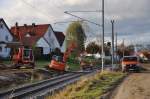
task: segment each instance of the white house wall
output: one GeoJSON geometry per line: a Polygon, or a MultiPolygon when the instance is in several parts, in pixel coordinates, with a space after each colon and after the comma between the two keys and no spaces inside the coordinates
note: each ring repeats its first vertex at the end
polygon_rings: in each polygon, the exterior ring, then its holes
{"type": "Polygon", "coordinates": [[[39,39],[36,45],[38,47],[42,47],[43,49],[43,54],[48,54],[57,47],[60,48],[60,46],[57,40],[51,27],[49,26],[48,30],[47,31],[43,37],[41,39],[40,37],[40,41],[39,39]]]}
{"type": "Polygon", "coordinates": [[[45,41],[43,37],[39,39],[36,45],[36,47],[42,47],[43,49],[43,54],[49,54],[50,50],[50,48],[46,41],[45,41]]]}
{"type": "Polygon", "coordinates": [[[49,47],[49,46],[46,41],[45,41],[43,37],[41,38],[40,38],[36,44],[37,47],[49,47]]]}
{"type": "MultiPolygon", "coordinates": [[[[3,28],[0,28],[0,41],[8,42],[12,41],[13,38],[8,29],[3,22],[2,20],[1,23],[3,26],[3,28]]],[[[5,58],[10,56],[10,48],[5,48],[6,45],[0,45],[0,48],[1,46],[2,50],[0,50],[0,56],[5,58]]]]}
{"type": "Polygon", "coordinates": [[[53,30],[52,29],[50,25],[47,31],[44,36],[44,37],[48,43],[51,47],[53,49],[57,48],[56,47],[60,48],[59,42],[58,41],[55,35],[53,30]]]}
{"type": "Polygon", "coordinates": [[[43,54],[45,55],[50,53],[50,48],[48,47],[43,47],[43,54]]]}

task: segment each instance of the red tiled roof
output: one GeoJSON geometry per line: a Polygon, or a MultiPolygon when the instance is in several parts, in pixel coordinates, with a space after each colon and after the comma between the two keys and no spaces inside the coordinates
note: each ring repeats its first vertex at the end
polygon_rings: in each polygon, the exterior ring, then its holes
{"type": "Polygon", "coordinates": [[[54,33],[60,45],[61,46],[62,46],[65,39],[65,35],[62,33],[64,32],[54,31],[54,33]]]}
{"type": "Polygon", "coordinates": [[[34,46],[32,45],[36,44],[37,41],[43,36],[44,36],[44,35],[47,31],[49,26],[51,25],[49,24],[44,24],[40,25],[31,25],[17,26],[17,29],[16,26],[12,27],[11,26],[11,31],[14,36],[18,39],[20,39],[21,36],[21,40],[20,40],[24,45],[32,47],[30,46],[34,46]],[[27,35],[31,36],[29,37],[25,36],[27,35]],[[19,36],[20,34],[20,38],[19,36]]]}

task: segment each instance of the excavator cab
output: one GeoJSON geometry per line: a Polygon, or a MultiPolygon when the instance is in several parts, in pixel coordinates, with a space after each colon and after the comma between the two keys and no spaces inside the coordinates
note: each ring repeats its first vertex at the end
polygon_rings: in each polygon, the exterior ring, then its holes
{"type": "Polygon", "coordinates": [[[30,62],[34,61],[33,58],[34,60],[32,49],[24,49],[23,54],[23,61],[32,61],[30,62]]]}
{"type": "Polygon", "coordinates": [[[61,56],[53,55],[52,59],[49,65],[49,68],[56,70],[63,71],[65,70],[65,65],[66,65],[64,61],[63,62],[63,57],[61,56]]]}
{"type": "Polygon", "coordinates": [[[34,64],[35,66],[34,61],[34,57],[32,49],[28,48],[21,47],[16,50],[15,51],[12,59],[15,66],[17,68],[25,67],[26,68],[34,68],[34,64]]]}

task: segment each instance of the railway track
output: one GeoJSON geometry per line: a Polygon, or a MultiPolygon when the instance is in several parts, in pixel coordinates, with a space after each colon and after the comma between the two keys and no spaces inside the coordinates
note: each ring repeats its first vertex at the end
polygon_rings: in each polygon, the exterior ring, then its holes
{"type": "Polygon", "coordinates": [[[38,97],[36,96],[41,96],[47,93],[49,93],[49,94],[54,92],[55,91],[64,87],[67,85],[76,81],[79,80],[80,77],[84,75],[92,73],[93,72],[69,72],[71,73],[67,73],[53,78],[46,80],[42,80],[44,81],[37,82],[33,84],[29,84],[22,87],[17,87],[19,88],[12,89],[2,92],[0,92],[0,99],[27,99],[31,98],[32,99],[38,97]]]}

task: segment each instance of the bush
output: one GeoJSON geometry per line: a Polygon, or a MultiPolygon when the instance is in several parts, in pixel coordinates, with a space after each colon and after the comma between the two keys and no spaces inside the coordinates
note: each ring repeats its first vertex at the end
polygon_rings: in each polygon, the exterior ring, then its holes
{"type": "Polygon", "coordinates": [[[70,55],[70,56],[67,60],[67,65],[69,66],[69,70],[74,70],[72,71],[76,70],[79,70],[80,68],[80,64],[76,56],[75,58],[75,55],[70,55]]]}

